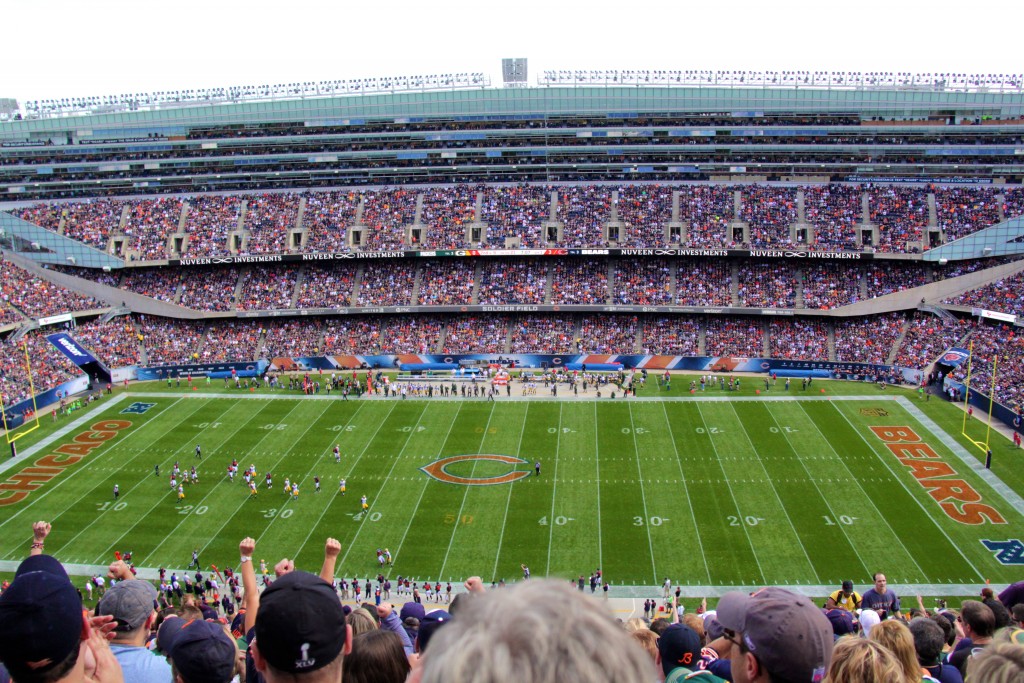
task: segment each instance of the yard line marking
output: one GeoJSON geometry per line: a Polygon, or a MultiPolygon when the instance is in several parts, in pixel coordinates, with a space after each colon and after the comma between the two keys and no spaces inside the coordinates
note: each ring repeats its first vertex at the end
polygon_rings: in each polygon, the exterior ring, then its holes
{"type": "Polygon", "coordinates": [[[734,407],[731,404],[731,409],[734,415],[736,423],[747,441],[751,451],[755,456],[758,465],[764,473],[766,479],[772,492],[784,514],[796,540],[804,554],[808,564],[811,575],[817,578],[817,572],[810,558],[809,554],[800,537],[789,513],[779,494],[774,482],[768,472],[763,462],[761,462],[759,455],[747,430],[734,407]]]}
{"type": "MultiPolygon", "coordinates": [[[[415,517],[415,513],[419,508],[423,497],[431,480],[425,476],[417,502],[412,512],[409,516],[409,520],[393,556],[393,562],[396,562],[415,517]]],[[[451,421],[448,431],[443,439],[439,442],[438,451],[435,458],[443,452],[444,446],[450,437],[454,425],[457,421],[465,402],[461,402],[458,406],[457,410],[451,421]]]]}
{"type": "MultiPolygon", "coordinates": [[[[329,498],[326,504],[323,508],[315,523],[310,525],[309,532],[298,548],[295,553],[295,557],[299,557],[314,532],[320,524],[327,511],[331,508],[333,502],[333,498],[329,498]]],[[[303,481],[309,478],[311,472],[319,466],[321,458],[325,455],[332,452],[331,446],[329,445],[322,453],[318,454],[313,464],[307,472],[303,481]]],[[[364,402],[359,404],[344,426],[350,426],[357,416],[367,404],[364,402]]],[[[380,428],[380,424],[378,428],[371,437],[371,442],[380,428]]],[[[363,450],[365,453],[365,446],[363,450]]]]}
{"type": "MultiPolygon", "coordinates": [[[[166,500],[166,494],[161,493],[145,515],[141,517],[124,533],[112,544],[107,548],[106,552],[109,552],[120,539],[125,537],[132,530],[146,519],[147,519],[152,512],[166,500]]],[[[230,434],[221,438],[216,448],[218,449],[224,446],[224,444],[229,443],[232,438],[248,424],[248,421],[243,420],[230,434]]],[[[227,409],[222,412],[218,417],[218,419],[222,419],[237,407],[244,405],[240,403],[234,403],[229,405],[227,409]]],[[[166,536],[164,540],[174,534],[177,530],[188,518],[190,514],[182,515],[182,518],[171,532],[166,536]]],[[[147,480],[143,477],[135,487],[132,487],[132,491],[139,486],[145,484],[147,480]]],[[[209,497],[209,492],[199,501],[199,504],[194,507],[199,507],[203,501],[209,497]]],[[[200,434],[204,433],[214,428],[207,427],[201,430],[200,434]]],[[[169,433],[182,424],[181,420],[173,428],[168,430],[169,433]]],[[[227,434],[228,430],[218,431],[219,434],[227,434]]],[[[179,456],[173,454],[168,456],[168,459],[179,456]]],[[[189,451],[191,447],[187,446],[185,448],[185,452],[189,451]]],[[[187,470],[183,470],[183,481],[187,471],[187,470]]],[[[199,411],[195,411],[188,416],[190,417],[199,411]]],[[[219,482],[212,488],[216,488],[219,482]]],[[[215,478],[218,475],[214,474],[215,478]]],[[[100,556],[102,559],[103,555],[100,556]]]]}
{"type": "MultiPolygon", "coordinates": [[[[756,551],[751,540],[747,526],[743,523],[742,527],[752,553],[755,559],[761,579],[762,584],[766,583],[766,578],[756,551]]],[[[741,514],[739,504],[726,472],[720,461],[718,463],[723,475],[723,479],[727,485],[737,511],[737,515],[741,514]]],[[[697,411],[708,437],[708,441],[712,447],[717,461],[720,457],[717,447],[706,430],[708,426],[698,403],[697,406],[697,411]]]]}
{"type": "MultiPolygon", "coordinates": [[[[875,504],[873,499],[864,488],[861,479],[855,475],[844,458],[840,457],[830,442],[821,431],[817,423],[806,411],[802,406],[800,406],[810,424],[828,446],[833,455],[830,459],[836,461],[845,469],[849,476],[846,481],[853,481],[861,492],[861,499],[869,502],[879,518],[885,523],[893,537],[898,543],[898,547],[907,555],[917,568],[923,578],[926,574],[914,556],[905,547],[900,541],[900,537],[891,526],[888,519],[875,504]]],[[[869,570],[868,575],[875,573],[869,570]]],[[[837,408],[835,412],[841,412],[837,408]]]]}
{"type": "Polygon", "coordinates": [[[643,482],[642,469],[636,437],[636,432],[634,419],[631,404],[627,404],[630,420],[632,437],[634,444],[634,449],[640,481],[641,495],[644,511],[644,526],[647,534],[652,566],[653,579],[656,584],[658,576],[650,529],[650,518],[646,502],[645,490],[643,482]]]}
{"type": "MultiPolygon", "coordinates": [[[[501,530],[495,556],[495,562],[492,577],[496,575],[499,563],[503,541],[513,488],[512,486],[508,486],[508,492],[501,530]]],[[[522,445],[529,409],[529,405],[524,409],[523,422],[520,429],[520,437],[517,449],[516,456],[521,458],[522,445]]]]}
{"type": "MultiPolygon", "coordinates": [[[[53,484],[47,487],[40,496],[36,497],[26,506],[19,510],[7,520],[0,524],[0,528],[20,517],[24,514],[29,513],[33,510],[35,506],[40,504],[52,493],[72,484],[76,477],[92,470],[90,466],[83,466],[77,468],[65,477],[60,478],[53,484]]],[[[157,424],[154,422],[148,422],[126,434],[123,440],[111,444],[110,448],[100,451],[91,462],[102,462],[112,455],[122,450],[131,450],[125,446],[129,440],[144,432],[145,427],[157,424]]],[[[70,543],[82,533],[86,529],[82,529],[72,538],[62,544],[62,549],[67,548],[70,543]]],[[[168,430],[161,434],[157,439],[150,442],[151,444],[167,433],[168,430]]],[[[50,522],[56,522],[60,519],[59,515],[50,522]]],[[[140,449],[139,454],[145,451],[147,449],[140,449]]],[[[16,550],[12,550],[8,555],[16,552],[16,550]]],[[[103,515],[101,511],[97,518],[103,515]]],[[[96,415],[91,418],[96,420],[96,415]]],[[[190,416],[197,411],[193,411],[190,416]]],[[[90,525],[96,521],[95,519],[90,525]]],[[[202,406],[196,409],[199,410],[202,406]]],[[[96,486],[92,488],[95,490],[96,486]]]]}
{"type": "MultiPolygon", "coordinates": [[[[876,450],[873,444],[866,439],[843,412],[835,409],[841,415],[876,456],[892,474],[894,479],[898,481],[908,494],[918,505],[934,526],[938,528],[960,555],[975,572],[979,581],[984,580],[984,576],[964,553],[948,534],[943,526],[939,524],[928,509],[900,477],[900,472],[893,469],[883,454],[876,450]]],[[[922,571],[922,576],[926,575],[922,571]]]]}
{"type": "Polygon", "coordinates": [[[682,483],[685,491],[690,512],[690,516],[693,521],[697,531],[696,535],[707,578],[709,583],[711,582],[710,569],[704,551],[700,532],[695,515],[692,500],[686,478],[679,455],[670,418],[667,413],[664,402],[662,406],[670,438],[676,458],[676,462],[679,468],[682,479],[682,483]]]}
{"type": "MultiPolygon", "coordinates": [[[[200,548],[200,555],[204,552],[214,540],[218,538],[220,533],[230,522],[237,515],[239,510],[249,501],[250,497],[246,492],[240,503],[230,515],[225,515],[224,520],[216,532],[210,535],[210,539],[200,548]]],[[[174,532],[193,515],[183,515],[183,519],[178,524],[172,532],[167,534],[164,538],[151,552],[153,554],[170,539],[174,537],[174,532]]],[[[231,486],[231,483],[226,483],[223,479],[219,479],[218,481],[199,502],[201,504],[220,490],[223,485],[231,486]]],[[[318,421],[320,416],[309,421],[310,423],[300,436],[292,442],[297,443],[306,432],[318,421]]],[[[254,446],[256,447],[274,434],[274,430],[267,430],[267,434],[258,440],[254,446]]],[[[291,449],[288,449],[283,452],[273,464],[277,465],[287,456],[291,449]]],[[[283,416],[282,419],[288,417],[298,408],[303,404],[297,402],[296,405],[283,416]]],[[[244,422],[239,428],[243,428],[249,422],[244,422]]],[[[273,520],[267,526],[268,530],[273,522],[273,520]]],[[[268,467],[268,472],[272,469],[268,467]]]]}
{"type": "MultiPolygon", "coordinates": [[[[425,403],[423,408],[417,416],[416,422],[413,427],[407,434],[406,441],[395,458],[391,468],[388,473],[389,477],[397,465],[412,439],[416,431],[415,427],[420,425],[424,416],[427,412],[427,406],[425,403]]],[[[343,566],[351,550],[355,545],[363,529],[370,511],[368,507],[365,515],[361,519],[360,523],[354,535],[349,542],[344,554],[337,564],[338,567],[343,566]]],[[[377,430],[356,459],[351,465],[349,469],[349,475],[353,472],[355,467],[369,448],[370,445],[383,425],[394,410],[393,405],[386,418],[382,420],[377,430]]],[[[383,485],[377,489],[378,498],[383,485]]],[[[383,482],[387,482],[387,477],[385,477],[383,482]]]]}
{"type": "Polygon", "coordinates": [[[1018,511],[1024,510],[1024,499],[1002,481],[990,470],[985,468],[981,462],[970,454],[962,445],[953,439],[932,420],[912,404],[910,400],[903,396],[899,396],[894,399],[926,428],[933,433],[939,441],[945,445],[964,463],[1003,497],[1005,501],[1018,511]]]}
{"type": "Polygon", "coordinates": [[[22,464],[23,460],[46,448],[51,444],[59,440],[64,436],[87,422],[96,418],[98,414],[106,411],[111,407],[128,398],[128,394],[120,393],[105,401],[97,404],[94,408],[86,409],[80,417],[73,420],[29,447],[19,451],[17,459],[10,458],[0,464],[0,473],[22,464]]]}
{"type": "MultiPolygon", "coordinates": [[[[562,404],[559,404],[559,410],[558,425],[556,433],[555,463],[554,465],[550,519],[553,520],[555,515],[555,506],[557,498],[555,494],[558,478],[558,463],[560,448],[560,440],[562,420],[562,404]]],[[[551,553],[553,542],[554,523],[552,522],[549,527],[549,537],[548,550],[545,571],[545,575],[550,575],[550,567],[551,553]]],[[[600,499],[598,495],[597,503],[598,507],[597,517],[600,521],[600,499]]],[[[600,538],[599,540],[599,560],[600,558],[600,538]]],[[[598,523],[598,529],[600,529],[600,523],[598,523]]]]}
{"type": "MultiPolygon", "coordinates": [[[[137,518],[134,524],[133,524],[109,545],[98,557],[97,562],[101,561],[116,545],[121,540],[132,530],[144,521],[161,502],[166,498],[163,492],[145,514],[137,518]]],[[[145,486],[149,480],[145,476],[123,494],[126,496],[136,489],[141,486],[145,486]]],[[[183,424],[185,420],[179,420],[164,431],[160,438],[172,432],[183,424]]],[[[96,519],[79,532],[74,538],[76,538],[83,533],[94,524],[98,522],[105,513],[98,515],[96,519]]],[[[218,416],[219,418],[229,413],[239,404],[231,404],[218,416]]],[[[185,419],[191,419],[194,415],[206,406],[200,405],[196,410],[190,413],[185,419]]],[[[128,462],[129,463],[143,455],[146,451],[142,450],[128,462]]]]}
{"type": "MultiPolygon", "coordinates": [[[[786,430],[782,429],[777,417],[771,410],[766,410],[778,428],[779,432],[787,442],[801,467],[808,476],[807,481],[811,482],[822,498],[833,517],[834,520],[838,520],[839,516],[834,509],[831,496],[826,496],[819,486],[816,479],[812,477],[804,462],[804,460],[793,446],[786,430]]],[[[847,531],[843,525],[839,524],[840,529],[847,541],[854,550],[861,562],[866,575],[872,574],[871,570],[859,551],[858,545],[852,542],[847,531]]],[[[827,441],[814,424],[815,429],[827,444],[827,441]]]]}
{"type": "MultiPolygon", "coordinates": [[[[463,512],[468,494],[472,487],[466,486],[464,493],[463,498],[458,515],[454,522],[451,536],[447,550],[440,569],[437,575],[439,580],[442,576],[461,521],[463,512]]],[[[484,427],[478,452],[483,452],[483,448],[487,435],[490,423],[494,413],[494,403],[492,405],[488,415],[488,419],[484,427]]],[[[480,461],[476,460],[471,470],[470,476],[472,477],[480,461]]]]}

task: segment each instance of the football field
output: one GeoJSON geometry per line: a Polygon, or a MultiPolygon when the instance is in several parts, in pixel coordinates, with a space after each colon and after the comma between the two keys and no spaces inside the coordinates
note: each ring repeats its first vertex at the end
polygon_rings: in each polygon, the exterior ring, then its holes
{"type": "MultiPolygon", "coordinates": [[[[955,437],[929,417],[912,394],[820,395],[774,392],[769,397],[713,391],[675,398],[447,400],[362,399],[265,393],[150,391],[141,384],[87,412],[75,413],[54,432],[6,462],[0,486],[0,555],[6,573],[28,552],[31,522],[44,518],[55,525],[46,550],[85,573],[109,564],[115,551],[131,551],[139,568],[185,568],[197,547],[203,565],[237,565],[239,540],[248,535],[257,539],[257,559],[295,558],[299,567],[318,572],[326,537],[341,540],[338,576],[366,578],[378,574],[377,549],[390,549],[394,563],[384,574],[455,582],[477,574],[486,581],[519,578],[523,563],[536,575],[588,576],[598,567],[621,596],[658,586],[667,577],[693,595],[715,595],[734,586],[837,587],[844,578],[866,587],[875,571],[884,571],[895,589],[909,585],[928,595],[976,594],[979,584],[1001,585],[1020,579],[1011,544],[1024,535],[1024,509],[1015,482],[1004,483],[955,437]],[[168,482],[175,461],[184,471],[196,465],[199,477],[180,501],[168,482]],[[254,464],[258,494],[251,495],[240,472],[254,464]],[[284,491],[285,478],[300,485],[297,498],[284,491]],[[234,458],[240,473],[231,482],[225,473],[234,458]]],[[[1024,458],[996,436],[999,458],[1024,458]]],[[[957,412],[936,398],[927,408],[957,412]]]]}

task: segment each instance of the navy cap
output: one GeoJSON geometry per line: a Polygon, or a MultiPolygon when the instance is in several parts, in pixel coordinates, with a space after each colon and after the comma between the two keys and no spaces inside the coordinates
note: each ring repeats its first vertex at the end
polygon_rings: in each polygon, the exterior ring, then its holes
{"type": "Polygon", "coordinates": [[[194,619],[183,624],[169,633],[165,643],[167,653],[181,677],[186,683],[229,683],[234,676],[236,663],[237,649],[234,641],[226,632],[223,626],[216,622],[194,619]]]}
{"type": "Polygon", "coordinates": [[[658,650],[661,656],[663,672],[667,676],[674,668],[683,667],[694,670],[701,659],[701,639],[693,629],[683,623],[676,623],[671,625],[662,633],[657,642],[658,650]]]}
{"type": "Polygon", "coordinates": [[[83,615],[81,599],[62,566],[55,558],[45,555],[35,555],[28,558],[18,567],[14,580],[0,596],[0,659],[14,675],[22,671],[41,673],[66,660],[79,646],[83,631],[83,615]]]}
{"type": "Polygon", "coordinates": [[[347,626],[341,603],[332,586],[310,572],[292,571],[273,582],[262,594],[255,624],[256,639],[260,653],[277,670],[287,673],[301,673],[318,670],[334,661],[342,650],[346,642],[347,626]]]}
{"type": "Polygon", "coordinates": [[[447,623],[451,621],[452,617],[446,610],[436,609],[426,613],[420,621],[416,644],[419,652],[423,652],[426,648],[429,641],[437,630],[447,623]]]}

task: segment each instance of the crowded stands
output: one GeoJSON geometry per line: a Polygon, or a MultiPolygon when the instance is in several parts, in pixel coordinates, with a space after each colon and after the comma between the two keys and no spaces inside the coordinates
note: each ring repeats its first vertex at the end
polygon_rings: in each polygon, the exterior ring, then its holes
{"type": "Polygon", "coordinates": [[[981,186],[903,186],[836,184],[803,186],[747,185],[578,184],[485,187],[459,185],[430,188],[395,188],[357,191],[331,190],[122,200],[102,199],[62,204],[39,204],[10,210],[15,216],[55,232],[62,228],[65,235],[105,251],[112,236],[123,233],[128,238],[125,247],[130,258],[148,260],[180,256],[196,257],[241,254],[283,254],[301,250],[289,231],[298,228],[304,232],[301,251],[336,253],[350,251],[349,227],[365,229],[356,249],[367,250],[544,247],[554,245],[546,225],[562,223],[562,247],[606,247],[605,226],[617,219],[623,229],[611,238],[618,246],[636,248],[675,246],[707,248],[736,247],[766,248],[791,245],[790,228],[804,221],[812,227],[814,242],[807,247],[817,250],[859,250],[858,225],[873,224],[879,228],[879,242],[865,247],[880,252],[913,252],[933,246],[925,230],[943,231],[948,242],[1024,213],[1024,201],[1018,188],[997,189],[981,186]],[[177,233],[183,207],[188,245],[180,255],[169,238],[177,233]],[[733,219],[747,223],[750,241],[745,245],[734,240],[729,228],[733,219]],[[480,218],[479,240],[469,245],[467,228],[480,218]],[[675,219],[687,234],[681,241],[666,230],[675,219]],[[229,234],[240,229],[247,239],[229,243],[229,234]],[[679,193],[678,217],[673,218],[673,195],[679,193]],[[425,235],[405,234],[414,225],[425,229],[425,235]],[[417,203],[422,205],[417,223],[417,203]],[[862,205],[868,199],[867,216],[862,205]],[[803,216],[798,210],[803,197],[803,216]]]}
{"type": "Polygon", "coordinates": [[[89,310],[105,306],[96,300],[60,286],[47,280],[32,275],[27,271],[8,261],[3,261],[0,270],[0,297],[8,306],[12,306],[27,316],[33,318],[47,317],[69,312],[89,310]]]}
{"type": "Polygon", "coordinates": [[[475,220],[477,192],[476,188],[465,186],[458,186],[450,188],[440,188],[426,191],[423,195],[422,214],[421,220],[428,230],[426,242],[426,246],[433,249],[456,249],[468,246],[466,234],[467,227],[475,220]]]}
{"type": "Polygon", "coordinates": [[[603,304],[608,302],[608,264],[603,261],[583,261],[575,260],[569,261],[559,260],[552,265],[551,290],[550,303],[555,304],[603,304]]]}
{"type": "Polygon", "coordinates": [[[510,353],[535,353],[537,349],[545,349],[552,353],[563,353],[570,352],[577,347],[574,342],[576,330],[576,323],[572,318],[555,315],[549,316],[538,316],[522,315],[512,319],[509,324],[511,331],[509,349],[510,353]]]}
{"type": "Polygon", "coordinates": [[[237,310],[268,310],[294,308],[293,299],[298,271],[297,267],[283,266],[275,269],[259,268],[252,268],[242,275],[241,287],[236,305],[237,310]]]}
{"type": "Polygon", "coordinates": [[[246,202],[244,228],[249,234],[243,252],[251,254],[279,254],[294,251],[289,240],[289,233],[296,228],[300,199],[300,194],[289,193],[265,193],[245,196],[246,202]]]}
{"type": "Polygon", "coordinates": [[[536,259],[518,259],[516,260],[486,260],[482,264],[478,297],[478,303],[485,305],[516,304],[530,304],[545,303],[548,264],[536,259]]]}
{"type": "Polygon", "coordinates": [[[448,321],[442,353],[480,353],[491,354],[504,353],[509,334],[508,316],[499,315],[479,316],[458,316],[448,321]]]}
{"type": "Polygon", "coordinates": [[[457,305],[472,304],[477,263],[462,261],[449,260],[447,261],[429,261],[424,263],[421,271],[418,298],[419,305],[457,305]]]}
{"type": "Polygon", "coordinates": [[[705,319],[705,354],[710,356],[759,357],[764,355],[764,331],[760,320],[752,318],[731,318],[709,317],[705,319]]]}
{"type": "Polygon", "coordinates": [[[353,224],[361,195],[351,191],[329,191],[327,192],[309,192],[305,193],[306,203],[302,216],[302,226],[307,235],[305,249],[310,252],[347,252],[350,248],[347,240],[348,228],[353,224]]]}
{"type": "Polygon", "coordinates": [[[676,316],[672,317],[658,316],[650,316],[645,319],[641,341],[641,350],[646,354],[678,355],[683,356],[695,356],[700,355],[700,322],[695,316],[676,316]]]}
{"type": "Polygon", "coordinates": [[[613,299],[616,304],[667,305],[673,303],[671,280],[671,267],[668,261],[660,259],[638,261],[622,259],[615,262],[615,269],[613,299]]]}
{"type": "Polygon", "coordinates": [[[331,308],[349,306],[356,276],[356,268],[347,264],[333,265],[317,265],[306,265],[301,279],[295,308],[331,308]]]}
{"type": "Polygon", "coordinates": [[[357,294],[356,306],[406,306],[411,304],[416,268],[413,262],[388,262],[368,262],[364,267],[357,294]]]}
{"type": "Polygon", "coordinates": [[[795,283],[793,277],[793,269],[785,263],[774,264],[770,263],[747,262],[741,264],[738,271],[738,305],[742,307],[765,308],[791,308],[795,306],[795,283]]]}
{"type": "Polygon", "coordinates": [[[582,353],[599,354],[626,354],[634,352],[637,342],[637,335],[639,324],[637,316],[606,315],[608,316],[584,316],[580,328],[580,339],[578,347],[582,353]]]}
{"type": "Polygon", "coordinates": [[[904,319],[903,314],[895,312],[864,318],[842,320],[835,323],[835,338],[836,362],[854,362],[878,364],[886,364],[895,342],[903,331],[904,319]]]}

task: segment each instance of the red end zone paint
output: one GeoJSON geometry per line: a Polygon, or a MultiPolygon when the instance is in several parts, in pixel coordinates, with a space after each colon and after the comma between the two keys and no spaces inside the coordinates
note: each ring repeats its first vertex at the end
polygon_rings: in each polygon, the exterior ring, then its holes
{"type": "Polygon", "coordinates": [[[12,505],[21,501],[28,497],[29,493],[60,474],[67,467],[78,462],[94,450],[115,437],[122,430],[132,426],[132,422],[123,420],[103,420],[92,425],[89,429],[73,437],[72,442],[59,447],[52,454],[41,457],[30,466],[14,474],[6,481],[0,483],[0,506],[12,505]]]}
{"type": "Polygon", "coordinates": [[[941,457],[908,426],[886,426],[882,427],[870,427],[871,430],[912,474],[918,482],[940,506],[950,518],[963,524],[978,525],[987,523],[1006,524],[1006,520],[991,506],[981,503],[982,497],[967,481],[956,477],[957,473],[950,465],[941,460],[934,460],[941,457]]]}
{"type": "Polygon", "coordinates": [[[528,462],[519,458],[512,456],[492,454],[474,454],[451,456],[437,460],[425,466],[420,469],[430,476],[444,483],[478,486],[492,485],[510,483],[529,476],[531,471],[511,471],[505,474],[492,477],[462,477],[448,473],[446,469],[448,465],[459,462],[478,460],[486,460],[506,463],[514,466],[520,464],[529,464],[528,462]]]}

